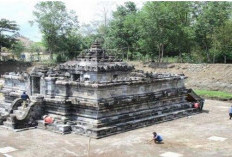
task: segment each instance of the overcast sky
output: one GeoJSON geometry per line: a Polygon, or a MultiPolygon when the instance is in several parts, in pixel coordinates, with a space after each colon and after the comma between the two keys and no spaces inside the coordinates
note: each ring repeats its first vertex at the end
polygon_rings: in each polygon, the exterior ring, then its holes
{"type": "MultiPolygon", "coordinates": [[[[41,34],[37,26],[36,25],[32,26],[30,25],[28,21],[33,20],[33,16],[32,14],[34,7],[37,2],[40,2],[37,0],[0,0],[0,18],[5,18],[10,20],[14,20],[20,27],[20,34],[24,36],[29,38],[34,41],[40,41],[41,39],[41,34]]],[[[73,10],[76,11],[80,25],[90,23],[91,21],[100,20],[103,8],[107,8],[107,9],[109,13],[113,10],[115,10],[118,5],[122,5],[122,4],[127,1],[123,0],[111,0],[106,1],[96,0],[62,0],[66,5],[69,10],[73,10]]],[[[138,7],[141,7],[144,1],[134,0],[138,7]]]]}

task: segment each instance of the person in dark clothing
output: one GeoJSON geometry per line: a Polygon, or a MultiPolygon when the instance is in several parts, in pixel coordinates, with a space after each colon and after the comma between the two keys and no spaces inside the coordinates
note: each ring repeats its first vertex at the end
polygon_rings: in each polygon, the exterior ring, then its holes
{"type": "Polygon", "coordinates": [[[154,141],[156,143],[160,144],[164,141],[163,140],[162,136],[159,135],[155,132],[153,132],[153,139],[150,141],[154,141]]]}
{"type": "Polygon", "coordinates": [[[23,108],[26,108],[28,102],[26,101],[30,100],[29,96],[25,93],[27,92],[23,92],[22,96],[21,94],[21,98],[23,101],[23,108]]]}
{"type": "Polygon", "coordinates": [[[204,100],[203,99],[200,103],[200,111],[204,110],[203,109],[204,104],[204,100]]]}
{"type": "Polygon", "coordinates": [[[231,108],[229,110],[229,118],[231,121],[232,115],[232,105],[231,108]]]}
{"type": "Polygon", "coordinates": [[[157,143],[161,143],[163,140],[163,138],[155,132],[153,132],[153,138],[156,144],[157,143]]]}

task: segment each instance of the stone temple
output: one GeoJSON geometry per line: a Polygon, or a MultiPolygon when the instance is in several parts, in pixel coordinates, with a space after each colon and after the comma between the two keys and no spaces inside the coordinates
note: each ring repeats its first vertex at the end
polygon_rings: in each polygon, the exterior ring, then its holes
{"type": "Polygon", "coordinates": [[[3,75],[5,82],[1,90],[5,98],[0,103],[0,125],[17,130],[33,127],[44,129],[64,134],[71,132],[96,138],[99,138],[158,123],[190,115],[199,112],[193,107],[193,103],[197,102],[203,107],[204,100],[198,96],[190,89],[186,89],[184,85],[185,75],[170,74],[146,73],[140,70],[135,70],[134,67],[112,56],[107,55],[98,42],[95,42],[85,54],[82,54],[73,61],[69,61],[54,67],[43,67],[45,66],[35,67],[30,73],[22,72],[10,72],[3,75]],[[22,108],[22,100],[20,97],[25,90],[32,100],[26,108],[22,108]],[[53,123],[48,125],[44,125],[43,115],[47,115],[55,120],[53,123]]]}

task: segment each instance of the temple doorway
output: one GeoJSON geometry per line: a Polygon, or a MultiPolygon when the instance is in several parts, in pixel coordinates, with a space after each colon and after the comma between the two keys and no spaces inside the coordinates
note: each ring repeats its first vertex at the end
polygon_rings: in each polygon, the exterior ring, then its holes
{"type": "Polygon", "coordinates": [[[33,77],[32,80],[32,94],[40,94],[40,77],[33,77]]]}

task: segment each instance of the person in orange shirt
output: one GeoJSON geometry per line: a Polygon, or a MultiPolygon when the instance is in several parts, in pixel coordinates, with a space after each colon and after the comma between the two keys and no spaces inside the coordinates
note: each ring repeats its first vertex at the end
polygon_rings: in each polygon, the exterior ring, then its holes
{"type": "Polygon", "coordinates": [[[45,127],[46,126],[53,123],[54,121],[55,120],[51,117],[47,115],[46,115],[44,116],[43,117],[45,127]]]}

